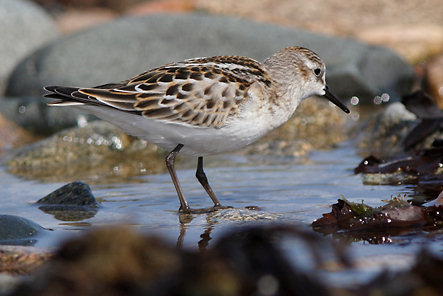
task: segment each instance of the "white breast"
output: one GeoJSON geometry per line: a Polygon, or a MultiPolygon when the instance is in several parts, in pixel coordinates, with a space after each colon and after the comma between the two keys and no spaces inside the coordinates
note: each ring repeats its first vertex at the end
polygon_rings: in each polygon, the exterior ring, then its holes
{"type": "Polygon", "coordinates": [[[202,156],[223,153],[240,149],[255,141],[273,128],[272,120],[269,116],[268,112],[257,112],[251,108],[247,108],[248,112],[243,112],[240,116],[233,119],[225,126],[221,128],[204,128],[187,125],[155,120],[110,108],[95,106],[84,106],[77,107],[95,115],[100,118],[110,122],[129,134],[140,138],[157,145],[169,151],[175,148],[176,144],[183,144],[184,146],[181,153],[197,156],[202,156]]]}

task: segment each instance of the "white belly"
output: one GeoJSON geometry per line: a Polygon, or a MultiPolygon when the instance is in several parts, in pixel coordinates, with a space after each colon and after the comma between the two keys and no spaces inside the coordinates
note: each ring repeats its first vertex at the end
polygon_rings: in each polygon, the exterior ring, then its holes
{"type": "Polygon", "coordinates": [[[197,156],[203,156],[228,152],[238,150],[255,141],[273,128],[268,124],[268,120],[255,116],[248,118],[245,122],[243,118],[234,120],[227,125],[221,128],[204,128],[155,120],[109,108],[105,108],[96,106],[77,106],[79,108],[95,115],[102,119],[110,122],[129,134],[155,144],[169,151],[173,149],[179,144],[184,145],[180,153],[197,156]]]}

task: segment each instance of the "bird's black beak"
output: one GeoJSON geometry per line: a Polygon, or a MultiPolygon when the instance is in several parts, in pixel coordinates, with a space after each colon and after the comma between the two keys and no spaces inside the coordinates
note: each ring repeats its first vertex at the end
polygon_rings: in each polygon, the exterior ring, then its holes
{"type": "Polygon", "coordinates": [[[326,85],[325,89],[325,93],[323,96],[333,103],[341,109],[346,113],[350,113],[350,111],[346,106],[346,105],[339,100],[337,96],[330,91],[327,85],[326,85]]]}

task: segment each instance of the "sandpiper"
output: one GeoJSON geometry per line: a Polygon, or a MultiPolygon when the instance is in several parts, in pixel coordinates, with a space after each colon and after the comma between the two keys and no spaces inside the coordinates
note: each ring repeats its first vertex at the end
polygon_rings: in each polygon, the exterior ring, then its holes
{"type": "Polygon", "coordinates": [[[166,158],[166,165],[180,200],[180,212],[187,213],[200,212],[190,208],[181,189],[174,166],[174,160],[179,152],[198,157],[196,176],[214,203],[213,208],[203,210],[215,210],[222,207],[210,185],[203,169],[203,157],[209,155],[237,150],[255,141],[267,133],[285,123],[292,115],[302,100],[313,95],[324,96],[348,114],[350,110],[329,90],[325,80],[325,65],[316,53],[303,47],[287,47],[273,54],[262,63],[250,58],[237,56],[222,56],[195,58],[168,64],[149,70],[131,79],[120,82],[85,88],[79,87],[49,86],[44,88],[49,92],[45,97],[59,99],[48,104],[54,106],[74,106],[82,109],[116,125],[127,133],[156,144],[161,147],[170,151],[166,158]]]}

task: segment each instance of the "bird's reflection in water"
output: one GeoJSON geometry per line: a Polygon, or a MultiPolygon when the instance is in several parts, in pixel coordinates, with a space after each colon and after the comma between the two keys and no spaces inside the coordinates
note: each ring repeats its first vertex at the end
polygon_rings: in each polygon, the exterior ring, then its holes
{"type": "MultiPolygon", "coordinates": [[[[201,253],[205,251],[211,239],[211,233],[214,227],[212,226],[217,223],[214,220],[210,219],[210,215],[206,213],[206,218],[207,224],[203,232],[200,236],[201,240],[198,241],[198,247],[201,253]]],[[[180,232],[176,244],[177,248],[181,249],[183,248],[183,244],[187,229],[192,221],[195,217],[195,216],[191,214],[187,214],[179,213],[180,232]]]]}

